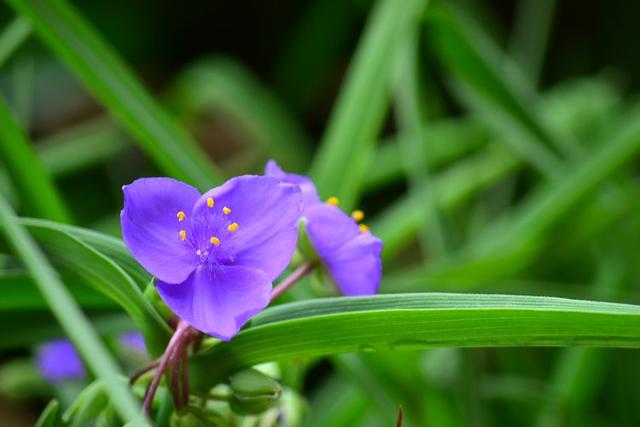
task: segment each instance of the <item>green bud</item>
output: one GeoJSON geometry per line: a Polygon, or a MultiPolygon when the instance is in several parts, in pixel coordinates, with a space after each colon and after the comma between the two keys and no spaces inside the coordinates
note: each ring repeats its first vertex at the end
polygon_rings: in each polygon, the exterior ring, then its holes
{"type": "Polygon", "coordinates": [[[255,369],[251,368],[239,372],[233,375],[230,380],[230,384],[233,394],[230,404],[233,411],[241,415],[253,415],[262,413],[274,404],[280,396],[282,389],[280,385],[277,381],[263,373],[255,369]]]}

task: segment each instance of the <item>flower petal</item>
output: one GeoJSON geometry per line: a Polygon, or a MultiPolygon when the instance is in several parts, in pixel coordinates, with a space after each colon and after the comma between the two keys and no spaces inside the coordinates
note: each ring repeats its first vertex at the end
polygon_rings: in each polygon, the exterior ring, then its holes
{"type": "Polygon", "coordinates": [[[287,173],[281,169],[277,163],[273,160],[269,160],[265,167],[265,176],[272,177],[278,179],[282,182],[288,183],[296,185],[301,189],[303,196],[303,201],[305,210],[315,204],[321,202],[315,185],[311,179],[303,175],[287,173]]]}
{"type": "Polygon", "coordinates": [[[219,238],[220,242],[216,250],[224,257],[216,256],[218,262],[224,264],[242,265],[264,271],[271,280],[275,279],[287,266],[295,249],[297,238],[297,229],[296,225],[302,211],[302,196],[298,187],[290,184],[280,183],[277,179],[263,176],[241,176],[228,181],[223,185],[203,194],[194,207],[192,229],[199,236],[197,245],[206,244],[211,237],[219,238]],[[227,228],[235,223],[237,228],[232,229],[227,228]],[[228,208],[228,214],[224,214],[224,207],[228,208]]]}
{"type": "Polygon", "coordinates": [[[382,241],[368,232],[361,233],[356,222],[338,208],[330,205],[317,205],[305,214],[307,225],[307,232],[314,248],[343,294],[350,296],[375,294],[379,286],[382,271],[381,258],[382,241]]]}
{"type": "Polygon", "coordinates": [[[159,279],[169,283],[180,283],[186,279],[198,263],[198,259],[189,241],[181,239],[180,231],[188,228],[189,218],[179,222],[177,212],[189,213],[200,195],[196,189],[188,185],[170,178],[141,178],[131,184],[123,187],[124,197],[124,208],[121,213],[121,221],[123,240],[135,259],[151,274],[159,279]]]}
{"type": "Polygon", "coordinates": [[[376,293],[379,287],[382,273],[381,255],[382,241],[366,231],[340,248],[329,258],[325,262],[332,277],[344,295],[350,296],[365,295],[372,295],[376,293]]]}
{"type": "Polygon", "coordinates": [[[250,318],[269,304],[271,291],[271,282],[267,276],[259,270],[238,266],[228,266],[212,268],[203,265],[195,270],[183,284],[169,284],[158,281],[157,288],[163,300],[178,316],[200,331],[224,340],[230,340],[250,318]]]}

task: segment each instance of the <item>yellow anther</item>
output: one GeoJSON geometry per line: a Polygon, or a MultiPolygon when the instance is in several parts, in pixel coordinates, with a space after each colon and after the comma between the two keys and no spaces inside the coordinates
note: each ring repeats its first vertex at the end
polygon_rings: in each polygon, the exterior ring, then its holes
{"type": "Polygon", "coordinates": [[[234,222],[227,227],[228,231],[233,232],[237,230],[239,226],[236,222],[234,222]]]}
{"type": "Polygon", "coordinates": [[[214,205],[214,199],[212,198],[207,198],[207,203],[208,207],[212,208],[214,205]]]}
{"type": "Polygon", "coordinates": [[[363,211],[359,210],[354,210],[351,215],[353,219],[357,222],[358,222],[364,219],[364,215],[363,211]]]}
{"type": "Polygon", "coordinates": [[[226,216],[227,215],[231,213],[231,209],[225,206],[224,208],[223,206],[223,212],[226,216]]]}
{"type": "Polygon", "coordinates": [[[360,224],[359,227],[360,232],[363,233],[367,232],[371,229],[366,225],[364,224],[360,224]]]}
{"type": "Polygon", "coordinates": [[[179,211],[177,214],[178,221],[180,222],[184,220],[186,216],[184,212],[183,211],[179,211]]]}
{"type": "Polygon", "coordinates": [[[220,245],[221,242],[220,239],[215,236],[210,238],[210,243],[216,245],[216,246],[220,245]]]}
{"type": "Polygon", "coordinates": [[[179,234],[182,241],[186,240],[186,231],[184,230],[180,230],[179,234]]]}
{"type": "Polygon", "coordinates": [[[336,197],[331,197],[326,200],[327,205],[328,204],[334,206],[338,206],[339,204],[339,199],[336,197]]]}

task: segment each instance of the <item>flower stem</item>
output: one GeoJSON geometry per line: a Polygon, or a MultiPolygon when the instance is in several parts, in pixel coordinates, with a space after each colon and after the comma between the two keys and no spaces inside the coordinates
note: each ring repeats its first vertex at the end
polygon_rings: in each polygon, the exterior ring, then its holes
{"type": "Polygon", "coordinates": [[[164,373],[168,367],[176,348],[181,344],[186,333],[190,330],[190,326],[185,321],[180,321],[177,326],[176,330],[169,343],[157,366],[158,366],[151,383],[146,393],[143,405],[144,412],[147,416],[151,416],[151,410],[154,397],[160,382],[164,373]]]}
{"type": "Polygon", "coordinates": [[[315,264],[309,261],[302,264],[288,276],[283,280],[272,290],[271,299],[272,302],[280,296],[286,291],[294,285],[301,279],[311,272],[315,266],[315,264]]]}

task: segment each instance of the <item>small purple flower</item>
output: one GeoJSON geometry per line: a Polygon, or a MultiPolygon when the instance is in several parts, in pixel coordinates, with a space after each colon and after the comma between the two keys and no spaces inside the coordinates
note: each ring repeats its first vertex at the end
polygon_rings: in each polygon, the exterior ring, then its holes
{"type": "Polygon", "coordinates": [[[282,183],[277,179],[259,176],[242,176],[234,178],[202,195],[193,187],[169,178],[143,178],[123,187],[125,200],[121,218],[123,239],[135,259],[151,274],[157,278],[157,288],[164,301],[176,314],[198,330],[227,341],[254,315],[264,308],[270,301],[271,283],[287,266],[296,247],[297,235],[296,223],[302,209],[302,195],[297,186],[282,183]]]}
{"type": "Polygon", "coordinates": [[[381,255],[382,241],[371,234],[367,226],[356,223],[364,217],[361,211],[355,211],[351,218],[337,207],[337,199],[331,197],[327,203],[321,202],[314,184],[309,178],[299,175],[285,173],[274,161],[269,161],[265,169],[265,174],[279,179],[283,182],[299,185],[303,194],[305,204],[302,216],[305,220],[307,233],[316,252],[328,272],[343,294],[350,296],[375,294],[378,289],[382,272],[381,255]]]}
{"type": "Polygon", "coordinates": [[[118,341],[122,347],[133,351],[142,355],[146,355],[147,351],[143,336],[140,332],[135,331],[123,334],[118,337],[118,341]]]}
{"type": "Polygon", "coordinates": [[[86,372],[83,364],[79,355],[69,340],[62,339],[47,342],[40,346],[37,351],[36,358],[36,365],[38,370],[45,379],[52,383],[56,383],[73,380],[79,380],[85,378],[86,372]]]}

